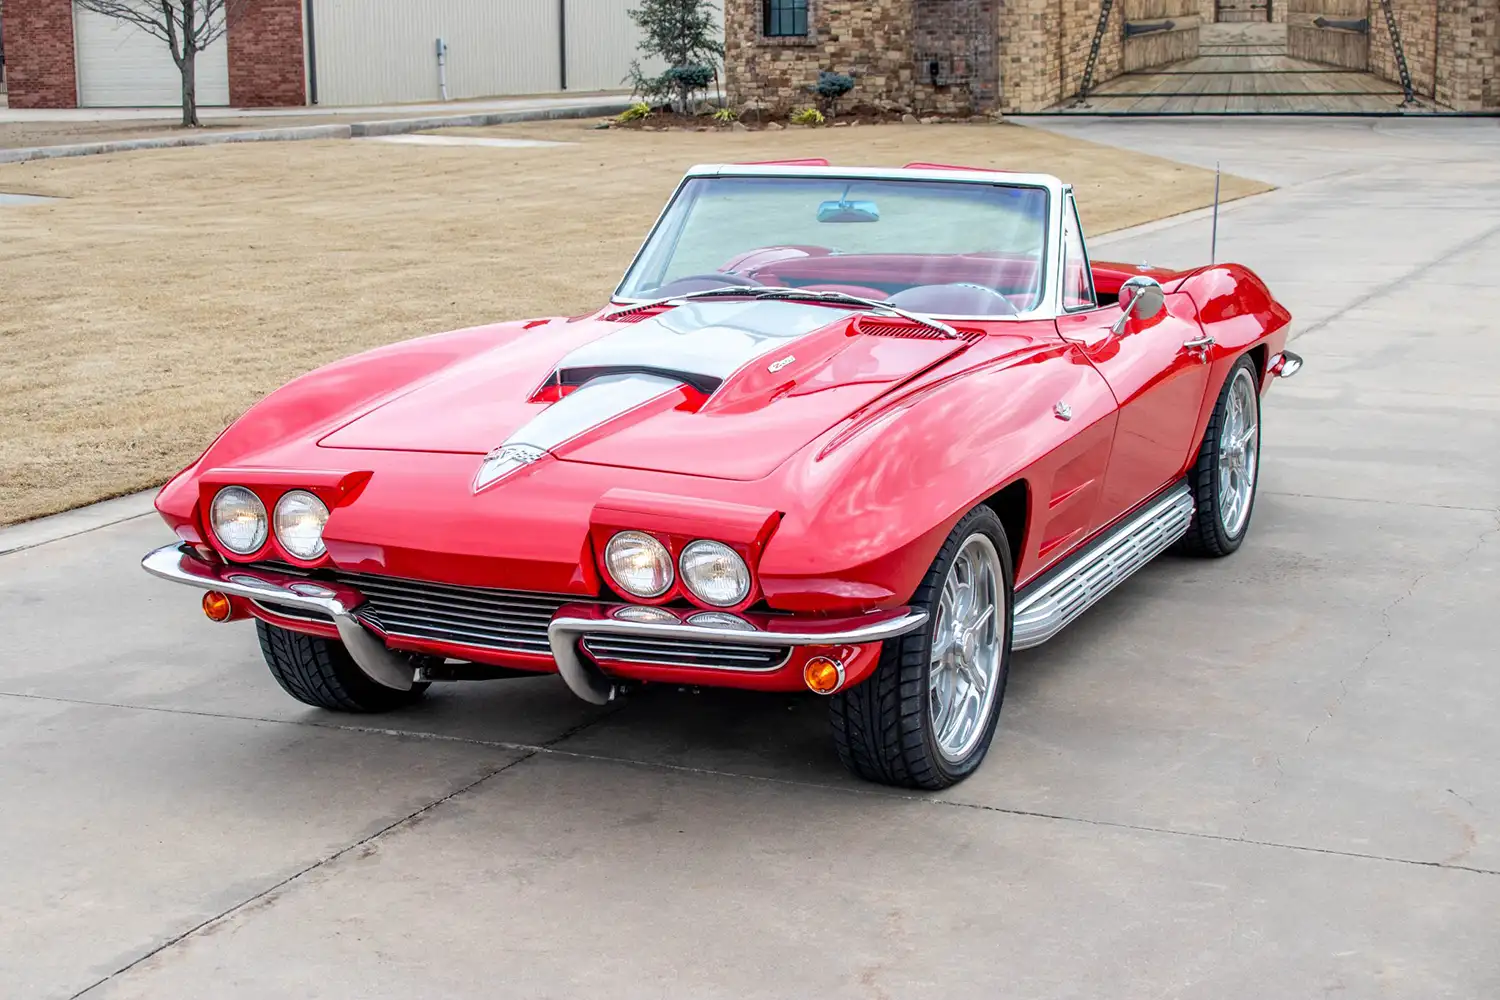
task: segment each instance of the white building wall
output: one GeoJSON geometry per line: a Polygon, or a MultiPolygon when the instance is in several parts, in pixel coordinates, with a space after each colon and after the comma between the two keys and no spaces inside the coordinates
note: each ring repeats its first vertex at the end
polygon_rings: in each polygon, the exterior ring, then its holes
{"type": "MultiPolygon", "coordinates": [[[[318,102],[322,105],[351,105],[440,100],[436,40],[441,36],[447,44],[447,78],[449,99],[557,92],[563,87],[559,2],[566,5],[566,89],[571,92],[629,89],[625,81],[632,60],[638,58],[639,30],[627,14],[639,0],[313,0],[313,44],[315,52],[318,102]]],[[[643,61],[648,72],[662,68],[643,61]]],[[[716,16],[722,34],[722,8],[716,16]]]]}
{"type": "Polygon", "coordinates": [[[314,0],[314,36],[319,104],[349,105],[439,100],[440,94],[436,41],[441,37],[447,43],[447,91],[450,99],[557,91],[560,84],[557,0],[314,0]]]}

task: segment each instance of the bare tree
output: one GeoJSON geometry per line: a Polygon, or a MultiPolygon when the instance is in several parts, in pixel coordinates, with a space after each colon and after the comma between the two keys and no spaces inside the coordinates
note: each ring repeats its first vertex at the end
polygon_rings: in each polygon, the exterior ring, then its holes
{"type": "Polygon", "coordinates": [[[196,92],[196,57],[226,33],[229,12],[242,9],[255,0],[75,0],[78,7],[108,17],[129,23],[167,43],[173,59],[181,74],[182,122],[183,127],[199,127],[196,92]]]}

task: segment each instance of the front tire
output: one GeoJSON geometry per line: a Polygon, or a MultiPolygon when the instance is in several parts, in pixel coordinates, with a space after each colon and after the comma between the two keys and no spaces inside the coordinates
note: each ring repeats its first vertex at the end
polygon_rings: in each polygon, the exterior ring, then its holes
{"type": "Polygon", "coordinates": [[[1230,555],[1239,548],[1248,530],[1258,486],[1260,412],[1256,365],[1251,358],[1241,357],[1229,373],[1204,436],[1197,459],[1187,478],[1195,500],[1195,516],[1178,549],[1185,554],[1214,558],[1230,555]]]}
{"type": "Polygon", "coordinates": [[[408,691],[398,691],[373,682],[355,663],[342,643],[281,628],[257,619],[256,626],[261,650],[273,676],[284,690],[298,701],[311,706],[339,712],[364,714],[385,712],[404,707],[420,699],[428,687],[428,683],[417,683],[408,691]]]}
{"type": "Polygon", "coordinates": [[[877,668],[864,683],[832,696],[830,710],[833,738],[841,761],[854,775],[872,782],[913,789],[940,790],[963,780],[980,766],[994,737],[1008,675],[1013,606],[1013,571],[1008,540],[1000,520],[990,508],[981,506],[968,513],[951,532],[914,595],[914,604],[928,606],[931,616],[921,629],[884,643],[877,668]]]}

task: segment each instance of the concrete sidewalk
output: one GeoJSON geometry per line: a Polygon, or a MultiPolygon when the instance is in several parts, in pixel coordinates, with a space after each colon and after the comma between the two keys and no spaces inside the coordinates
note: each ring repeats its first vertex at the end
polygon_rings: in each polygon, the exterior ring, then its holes
{"type": "Polygon", "coordinates": [[[550,119],[615,115],[632,101],[628,94],[607,92],[563,97],[530,97],[344,108],[200,109],[201,130],[184,130],[177,126],[173,109],[0,109],[0,163],[145,149],[255,141],[283,141],[391,135],[449,127],[471,127],[550,119]]]}

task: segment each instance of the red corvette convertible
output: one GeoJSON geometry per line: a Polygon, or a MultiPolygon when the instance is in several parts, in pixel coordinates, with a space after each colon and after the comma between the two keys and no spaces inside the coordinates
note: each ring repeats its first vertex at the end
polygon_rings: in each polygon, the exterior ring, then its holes
{"type": "Polygon", "coordinates": [[[1284,349],[1289,315],[1252,272],[1231,264],[1172,271],[1089,260],[1071,188],[1054,177],[919,164],[893,170],[796,163],[697,166],[684,178],[607,306],[586,316],[530,319],[450,332],[368,351],[298,378],[249,410],[161,491],[155,506],[181,540],[144,558],[149,573],[205,590],[202,608],[215,622],[253,618],[270,671],[293,698],[332,711],[377,712],[410,704],[433,682],[556,672],[579,698],[602,704],[637,683],[712,685],[827,696],[838,756],[861,778],[909,787],[943,788],[979,767],[996,731],[1012,651],[1041,644],[1164,549],[1221,557],[1237,550],[1250,524],[1258,473],[1260,400],[1274,377],[1293,375],[1302,360],[1284,349]]]}

